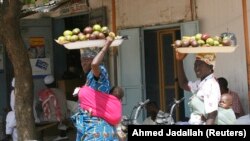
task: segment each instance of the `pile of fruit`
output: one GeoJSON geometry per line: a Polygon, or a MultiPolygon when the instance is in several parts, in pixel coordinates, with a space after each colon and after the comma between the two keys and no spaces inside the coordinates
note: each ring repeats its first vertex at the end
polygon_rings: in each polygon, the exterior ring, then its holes
{"type": "Polygon", "coordinates": [[[102,26],[99,24],[95,24],[92,26],[88,26],[86,27],[82,30],[78,28],[74,28],[73,30],[66,30],[64,31],[62,36],[58,37],[57,41],[59,44],[63,44],[71,42],[81,41],[92,40],[104,39],[108,36],[109,36],[115,39],[121,36],[116,36],[114,32],[111,32],[107,26],[102,26]]]}
{"type": "Polygon", "coordinates": [[[178,47],[201,47],[224,46],[232,46],[232,40],[230,36],[211,36],[210,34],[204,33],[197,33],[196,35],[192,36],[183,36],[181,40],[176,40],[173,45],[173,46],[178,47]]]}

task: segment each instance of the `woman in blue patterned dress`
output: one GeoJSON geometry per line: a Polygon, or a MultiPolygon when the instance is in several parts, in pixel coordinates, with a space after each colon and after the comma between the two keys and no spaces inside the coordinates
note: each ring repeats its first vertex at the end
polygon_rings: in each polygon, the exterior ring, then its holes
{"type": "MultiPolygon", "coordinates": [[[[93,116],[91,116],[91,111],[79,107],[79,112],[72,116],[72,120],[74,123],[77,129],[77,134],[76,141],[87,141],[91,140],[100,141],[118,141],[118,138],[116,133],[116,129],[114,125],[112,125],[102,118],[93,116]]],[[[81,53],[81,66],[87,77],[86,84],[84,85],[92,88],[97,91],[103,92],[108,94],[110,90],[110,83],[107,71],[102,62],[106,52],[107,52],[113,40],[113,38],[109,37],[107,37],[106,43],[98,53],[88,48],[83,50],[81,53]]]]}

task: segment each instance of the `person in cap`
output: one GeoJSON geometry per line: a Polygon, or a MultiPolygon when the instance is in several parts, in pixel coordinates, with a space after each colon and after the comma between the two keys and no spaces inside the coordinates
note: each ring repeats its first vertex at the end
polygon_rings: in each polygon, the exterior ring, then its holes
{"type": "Polygon", "coordinates": [[[102,113],[97,111],[102,110],[108,107],[112,108],[114,106],[106,106],[110,104],[116,105],[110,101],[115,99],[118,106],[116,106],[117,110],[121,112],[121,101],[115,97],[109,94],[111,88],[108,73],[104,65],[103,64],[103,60],[114,38],[108,36],[104,45],[102,48],[87,48],[81,49],[81,65],[87,79],[85,85],[80,88],[78,94],[79,108],[77,113],[71,117],[72,120],[77,129],[76,141],[85,140],[83,141],[94,140],[110,140],[114,141],[119,140],[116,133],[116,125],[114,124],[119,123],[122,115],[116,114],[118,118],[113,122],[109,121],[110,117],[103,118],[97,114],[102,113]],[[100,100],[103,96],[108,98],[102,98],[105,100],[100,100]],[[99,100],[101,102],[95,102],[99,100]],[[106,105],[105,103],[110,103],[106,105]],[[85,97],[89,96],[89,98],[85,97]],[[88,102],[89,104],[85,104],[88,102]]]}
{"type": "Polygon", "coordinates": [[[66,132],[67,127],[63,122],[64,120],[68,118],[67,107],[66,97],[64,92],[60,89],[57,87],[55,79],[53,75],[46,75],[43,80],[46,87],[46,88],[43,89],[38,93],[40,104],[38,104],[42,106],[42,118],[40,118],[41,121],[58,122],[59,122],[58,129],[60,131],[60,135],[56,138],[55,137],[54,141],[65,139],[68,139],[68,135],[67,137],[66,132]]]}
{"type": "Polygon", "coordinates": [[[188,122],[190,124],[204,125],[204,124],[208,125],[217,124],[217,119],[219,100],[220,102],[220,88],[218,83],[214,75],[214,72],[216,55],[212,53],[205,53],[201,54],[201,53],[195,55],[194,69],[195,75],[196,73],[197,80],[193,82],[188,80],[185,74],[184,68],[183,65],[183,61],[187,54],[179,53],[176,49],[177,69],[177,73],[179,86],[184,90],[188,91],[193,93],[193,95],[190,99],[189,104],[191,112],[190,118],[188,122]]]}

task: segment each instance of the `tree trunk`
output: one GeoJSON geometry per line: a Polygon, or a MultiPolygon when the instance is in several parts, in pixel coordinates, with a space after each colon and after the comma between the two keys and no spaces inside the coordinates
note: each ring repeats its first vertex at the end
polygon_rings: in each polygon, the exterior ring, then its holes
{"type": "Polygon", "coordinates": [[[4,0],[0,10],[0,39],[6,49],[9,58],[12,63],[14,71],[15,81],[16,79],[15,86],[15,111],[17,127],[18,135],[18,140],[22,141],[26,140],[30,140],[37,139],[36,134],[35,125],[35,121],[33,111],[33,86],[32,71],[29,59],[27,50],[24,45],[20,31],[20,22],[21,4],[19,0],[4,0]]]}

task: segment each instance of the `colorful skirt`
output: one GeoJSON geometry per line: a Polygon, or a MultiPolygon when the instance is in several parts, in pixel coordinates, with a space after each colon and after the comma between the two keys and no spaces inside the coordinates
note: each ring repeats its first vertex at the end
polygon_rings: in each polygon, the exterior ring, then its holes
{"type": "Polygon", "coordinates": [[[73,123],[77,130],[77,134],[76,141],[117,141],[119,140],[117,135],[116,128],[101,118],[91,116],[89,112],[85,110],[83,110],[79,108],[77,113],[72,116],[71,119],[73,123]]]}

